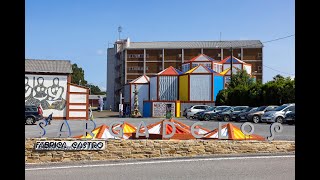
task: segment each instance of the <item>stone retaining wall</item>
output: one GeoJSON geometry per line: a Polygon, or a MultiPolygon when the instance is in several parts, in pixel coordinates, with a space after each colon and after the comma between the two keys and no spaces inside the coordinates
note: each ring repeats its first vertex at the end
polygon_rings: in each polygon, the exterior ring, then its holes
{"type": "Polygon", "coordinates": [[[156,158],[177,157],[186,157],[201,156],[217,154],[228,154],[251,153],[274,153],[295,152],[295,141],[241,141],[219,140],[108,140],[106,144],[106,149],[102,151],[35,151],[34,146],[35,142],[40,140],[52,140],[61,141],[76,140],[69,138],[60,139],[50,138],[34,138],[32,139],[26,139],[25,148],[25,162],[30,163],[66,162],[73,161],[98,160],[108,160],[131,159],[156,158]]]}

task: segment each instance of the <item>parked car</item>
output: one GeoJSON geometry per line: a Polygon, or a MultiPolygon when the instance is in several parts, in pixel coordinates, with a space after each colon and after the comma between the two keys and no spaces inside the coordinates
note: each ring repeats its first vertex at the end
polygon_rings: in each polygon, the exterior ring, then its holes
{"type": "Polygon", "coordinates": [[[238,122],[243,121],[247,121],[247,117],[246,119],[247,114],[255,112],[258,108],[259,107],[249,107],[245,109],[244,110],[237,114],[236,115],[235,121],[238,122]]]}
{"type": "Polygon", "coordinates": [[[30,125],[35,123],[35,122],[40,120],[43,119],[43,116],[41,108],[33,105],[26,105],[25,108],[25,124],[26,124],[30,125]]]}
{"type": "Polygon", "coordinates": [[[261,119],[261,122],[273,123],[274,122],[283,123],[286,113],[288,113],[292,111],[295,111],[295,104],[284,104],[271,111],[264,113],[261,119]]]}
{"type": "Polygon", "coordinates": [[[290,125],[295,124],[295,110],[292,111],[287,113],[286,112],[285,120],[284,118],[284,123],[286,123],[290,125]]]}
{"type": "Polygon", "coordinates": [[[243,110],[249,107],[247,106],[234,106],[230,108],[230,109],[222,111],[219,113],[217,113],[217,115],[216,119],[220,121],[220,120],[227,121],[232,121],[230,120],[235,119],[235,115],[236,113],[240,113],[243,110]]]}
{"type": "Polygon", "coordinates": [[[203,119],[207,121],[208,121],[215,118],[217,113],[232,107],[228,106],[217,106],[213,111],[209,111],[204,113],[203,115],[203,119]]]}
{"type": "Polygon", "coordinates": [[[204,111],[202,111],[195,113],[193,117],[194,119],[203,120],[203,114],[206,112],[213,111],[216,107],[215,105],[214,107],[210,107],[210,108],[204,111]]]}
{"type": "Polygon", "coordinates": [[[204,111],[210,108],[212,106],[204,105],[195,105],[191,106],[188,110],[187,108],[187,116],[185,116],[189,119],[193,119],[194,114],[201,111],[204,111]]]}
{"type": "Polygon", "coordinates": [[[254,112],[247,114],[246,118],[247,118],[248,121],[253,121],[251,122],[257,123],[261,121],[261,117],[264,113],[272,110],[278,107],[278,106],[271,105],[269,106],[261,106],[254,112]]]}

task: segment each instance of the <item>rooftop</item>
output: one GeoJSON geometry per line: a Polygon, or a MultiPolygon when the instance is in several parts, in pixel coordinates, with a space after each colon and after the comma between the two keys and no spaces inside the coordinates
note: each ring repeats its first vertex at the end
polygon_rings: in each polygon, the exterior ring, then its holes
{"type": "Polygon", "coordinates": [[[47,60],[29,59],[25,59],[25,72],[37,72],[37,73],[41,72],[46,73],[64,73],[69,74],[73,72],[72,69],[72,65],[70,61],[68,60],[47,60]]]}
{"type": "Polygon", "coordinates": [[[129,47],[128,45],[125,49],[159,49],[163,48],[167,49],[186,48],[184,49],[201,48],[231,48],[229,47],[238,48],[244,47],[247,48],[262,48],[263,46],[262,42],[259,40],[234,40],[230,41],[168,41],[148,42],[128,42],[129,47]]]}

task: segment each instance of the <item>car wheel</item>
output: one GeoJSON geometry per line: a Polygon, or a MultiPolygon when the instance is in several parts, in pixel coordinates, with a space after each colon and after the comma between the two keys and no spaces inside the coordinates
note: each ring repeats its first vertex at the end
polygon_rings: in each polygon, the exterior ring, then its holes
{"type": "Polygon", "coordinates": [[[278,123],[281,123],[282,125],[283,121],[283,118],[279,116],[279,117],[276,118],[276,122],[278,123]]]}
{"type": "Polygon", "coordinates": [[[223,118],[224,121],[230,121],[230,116],[229,115],[225,115],[223,118]]]}
{"type": "Polygon", "coordinates": [[[205,122],[206,121],[209,121],[210,119],[210,115],[208,114],[207,113],[204,117],[205,122]]]}
{"type": "Polygon", "coordinates": [[[252,120],[255,124],[256,123],[260,122],[260,117],[258,115],[254,115],[252,118],[252,120]]]}
{"type": "Polygon", "coordinates": [[[25,123],[29,125],[34,124],[35,120],[33,117],[28,117],[25,121],[25,123]]]}
{"type": "Polygon", "coordinates": [[[188,119],[190,119],[190,120],[194,118],[191,116],[189,116],[188,119]]]}

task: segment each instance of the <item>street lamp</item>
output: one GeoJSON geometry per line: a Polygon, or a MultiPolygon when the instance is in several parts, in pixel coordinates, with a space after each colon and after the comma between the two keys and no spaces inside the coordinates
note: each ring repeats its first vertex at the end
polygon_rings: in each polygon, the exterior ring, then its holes
{"type": "Polygon", "coordinates": [[[230,70],[231,70],[230,75],[230,81],[232,81],[233,69],[233,59],[232,61],[233,55],[233,51],[232,44],[230,49],[231,53],[231,60],[230,67],[231,65],[230,70]]]}

